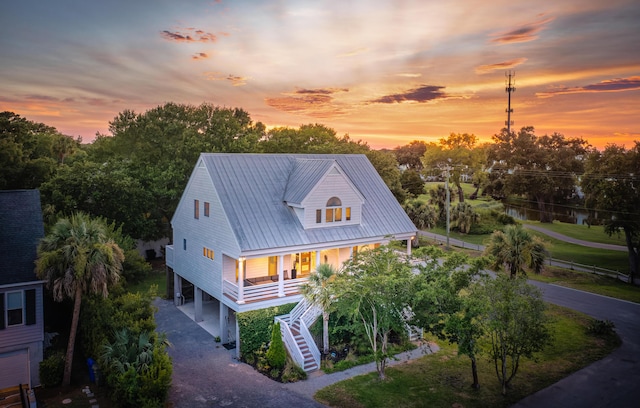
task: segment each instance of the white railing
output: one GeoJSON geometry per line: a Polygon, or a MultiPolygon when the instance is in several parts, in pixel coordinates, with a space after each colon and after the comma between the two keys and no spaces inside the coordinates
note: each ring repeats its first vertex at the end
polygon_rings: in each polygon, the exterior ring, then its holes
{"type": "MultiPolygon", "coordinates": [[[[246,286],[243,287],[243,298],[244,302],[252,302],[270,299],[279,296],[279,284],[277,281],[268,283],[246,286]]],[[[284,281],[284,295],[287,296],[300,294],[300,285],[306,283],[309,278],[299,278],[297,279],[289,279],[284,281]]],[[[236,301],[238,300],[239,292],[237,284],[227,280],[223,280],[223,293],[227,295],[236,301]]]]}
{"type": "Polygon", "coordinates": [[[173,268],[174,264],[174,250],[173,245],[166,245],[165,248],[165,258],[166,266],[173,268]]]}
{"type": "Polygon", "coordinates": [[[304,357],[299,347],[296,342],[289,326],[287,322],[282,318],[285,316],[279,316],[275,317],[275,322],[280,322],[280,329],[282,337],[286,347],[294,361],[301,367],[304,368],[304,357]]]}
{"type": "MultiPolygon", "coordinates": [[[[318,348],[313,338],[304,321],[300,319],[300,333],[303,337],[311,353],[315,363],[318,368],[320,367],[320,353],[318,348]]],[[[304,364],[300,367],[306,368],[304,364]]]]}

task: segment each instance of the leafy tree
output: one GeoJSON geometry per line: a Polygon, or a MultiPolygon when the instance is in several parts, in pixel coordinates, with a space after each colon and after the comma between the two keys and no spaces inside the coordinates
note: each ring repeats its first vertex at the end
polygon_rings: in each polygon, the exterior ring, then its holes
{"type": "Polygon", "coordinates": [[[437,211],[426,203],[417,199],[407,201],[402,205],[405,211],[414,224],[419,229],[432,228],[438,220],[438,216],[437,211]]]}
{"type": "Polygon", "coordinates": [[[492,260],[491,268],[497,272],[503,269],[507,270],[514,279],[518,273],[526,274],[524,267],[527,266],[537,273],[541,272],[546,258],[548,255],[545,242],[538,237],[533,235],[519,225],[507,225],[503,231],[495,231],[491,236],[488,244],[485,249],[485,255],[489,255],[492,260]]]}
{"type": "Polygon", "coordinates": [[[585,168],[585,173],[581,181],[581,185],[586,197],[585,204],[593,213],[597,212],[599,216],[604,215],[605,232],[610,235],[623,231],[628,250],[631,282],[639,275],[640,252],[640,142],[636,141],[634,147],[627,150],[622,146],[613,144],[606,147],[603,152],[595,151],[587,157],[585,168]]]}
{"type": "Polygon", "coordinates": [[[335,130],[320,124],[306,124],[297,129],[286,127],[280,127],[269,130],[260,144],[260,149],[266,153],[301,153],[310,154],[315,153],[326,154],[363,153],[367,152],[369,148],[363,141],[352,141],[347,134],[341,138],[337,136],[335,130]]]}
{"type": "Polygon", "coordinates": [[[53,295],[54,300],[61,301],[66,298],[72,299],[74,303],[69,340],[66,353],[63,385],[69,385],[70,383],[75,340],[80,313],[80,308],[83,295],[90,293],[100,294],[105,297],[108,295],[108,287],[118,281],[124,256],[121,249],[112,240],[108,239],[107,228],[101,220],[93,219],[83,213],[76,213],[68,219],[61,219],[53,227],[48,235],[41,240],[38,249],[38,258],[36,262],[36,271],[39,277],[45,280],[53,295]]]}
{"type": "Polygon", "coordinates": [[[316,269],[309,277],[307,283],[301,287],[301,291],[305,298],[313,304],[318,306],[322,310],[323,318],[323,351],[326,355],[329,350],[329,326],[330,308],[333,302],[334,295],[334,291],[331,284],[337,272],[331,264],[320,264],[316,269]]]}
{"type": "Polygon", "coordinates": [[[394,150],[398,164],[406,166],[409,169],[420,172],[423,168],[423,164],[421,160],[427,149],[427,144],[422,141],[415,140],[406,145],[396,147],[394,150]]]}
{"type": "Polygon", "coordinates": [[[408,169],[403,171],[401,175],[401,184],[403,189],[407,191],[408,195],[413,197],[418,196],[424,193],[424,182],[420,175],[416,170],[408,169]]]}
{"type": "Polygon", "coordinates": [[[406,192],[402,187],[401,180],[401,174],[395,157],[392,153],[378,150],[371,150],[365,153],[369,160],[399,203],[403,203],[406,199],[406,192]]]}
{"type": "Polygon", "coordinates": [[[472,226],[478,222],[480,218],[479,214],[474,211],[473,207],[469,204],[465,202],[459,202],[452,210],[451,214],[452,220],[456,225],[459,231],[465,234],[469,232],[472,226]]]}
{"type": "Polygon", "coordinates": [[[436,168],[443,169],[447,166],[451,167],[450,177],[457,188],[459,201],[464,203],[464,195],[461,184],[462,180],[462,175],[468,172],[473,172],[481,167],[482,150],[475,151],[477,137],[472,134],[459,134],[451,133],[447,139],[441,138],[438,145],[430,143],[425,152],[422,159],[425,168],[436,168]]]}
{"type": "Polygon", "coordinates": [[[503,275],[498,275],[495,279],[487,278],[472,287],[472,296],[476,296],[484,306],[482,322],[484,329],[489,337],[489,345],[488,352],[494,363],[496,374],[502,386],[502,394],[506,394],[508,387],[517,373],[521,357],[533,358],[534,353],[541,351],[550,343],[551,337],[547,324],[548,320],[545,314],[546,307],[539,289],[527,283],[526,278],[522,277],[511,279],[503,275]]]}
{"type": "Polygon", "coordinates": [[[446,214],[447,192],[446,187],[442,185],[437,185],[436,189],[429,190],[429,204],[434,205],[438,208],[438,221],[444,222],[446,218],[446,214]]]}
{"type": "Polygon", "coordinates": [[[557,202],[564,202],[576,195],[577,175],[583,172],[583,162],[581,158],[589,152],[589,145],[583,139],[575,138],[566,139],[563,135],[556,133],[539,137],[535,135],[533,127],[523,127],[519,133],[508,133],[505,128],[500,134],[493,135],[494,142],[488,154],[489,166],[496,170],[496,176],[493,180],[494,190],[502,190],[501,194],[505,195],[518,194],[537,202],[541,222],[553,222],[553,204],[557,202]]]}
{"type": "Polygon", "coordinates": [[[392,332],[402,333],[405,329],[405,321],[403,312],[409,304],[412,291],[412,279],[413,275],[411,265],[408,261],[402,260],[390,247],[381,247],[373,250],[359,252],[357,258],[346,262],[342,271],[338,274],[335,287],[340,289],[337,296],[337,305],[339,312],[350,317],[352,321],[359,321],[365,332],[367,340],[375,358],[378,375],[381,380],[385,378],[385,369],[389,355],[388,351],[389,337],[392,332]]]}
{"type": "Polygon", "coordinates": [[[477,371],[476,357],[479,352],[479,339],[483,332],[478,322],[479,309],[467,294],[469,286],[474,276],[478,275],[485,261],[480,258],[472,260],[465,254],[457,252],[445,252],[434,246],[417,248],[413,254],[418,262],[414,266],[418,272],[414,279],[414,293],[411,300],[412,324],[422,327],[442,340],[458,343],[458,354],[467,355],[470,359],[475,388],[479,387],[477,371]]]}

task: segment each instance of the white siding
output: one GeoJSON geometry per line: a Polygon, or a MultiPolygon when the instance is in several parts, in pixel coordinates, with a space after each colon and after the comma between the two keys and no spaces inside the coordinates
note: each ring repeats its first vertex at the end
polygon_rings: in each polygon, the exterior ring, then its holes
{"type": "Polygon", "coordinates": [[[302,203],[305,209],[303,224],[305,228],[334,227],[344,225],[360,224],[361,220],[361,197],[353,187],[342,174],[328,174],[302,203]],[[325,213],[327,201],[332,197],[337,197],[341,200],[342,206],[342,222],[325,223],[325,213]],[[322,223],[316,223],[316,209],[322,210],[322,223]],[[346,221],[346,207],[351,207],[351,221],[346,221]]]}
{"type": "Polygon", "coordinates": [[[204,167],[196,167],[184,192],[172,222],[174,229],[174,271],[187,280],[217,299],[222,299],[222,273],[224,253],[236,258],[240,251],[211,181],[204,167]],[[203,246],[214,251],[214,259],[212,260],[203,255],[203,246]],[[195,199],[199,200],[199,219],[194,219],[194,203],[195,199]],[[210,202],[210,214],[208,218],[204,215],[204,202],[210,202]],[[184,249],[184,239],[186,239],[186,249],[184,249]]]}

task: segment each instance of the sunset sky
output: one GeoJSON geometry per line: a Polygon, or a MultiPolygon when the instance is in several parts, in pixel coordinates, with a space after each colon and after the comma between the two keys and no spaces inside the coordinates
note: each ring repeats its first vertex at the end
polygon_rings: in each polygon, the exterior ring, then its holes
{"type": "Polygon", "coordinates": [[[356,140],[362,139],[375,148],[391,148],[417,140],[432,142],[453,133],[473,133],[486,142],[505,125],[506,113],[505,71],[515,71],[516,92],[512,96],[514,128],[533,125],[538,135],[557,132],[569,137],[582,137],[601,149],[607,142],[630,145],[640,138],[640,2],[636,0],[454,0],[267,1],[141,0],[24,0],[3,2],[0,12],[0,111],[10,110],[28,119],[54,126],[62,133],[92,141],[97,132],[108,134],[108,122],[125,108],[140,112],[169,102],[239,107],[269,127],[322,123],[356,140]]]}

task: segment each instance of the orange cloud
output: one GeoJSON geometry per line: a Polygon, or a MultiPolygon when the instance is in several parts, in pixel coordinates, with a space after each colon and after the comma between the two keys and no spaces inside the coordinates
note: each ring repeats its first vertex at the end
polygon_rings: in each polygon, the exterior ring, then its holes
{"type": "Polygon", "coordinates": [[[546,24],[555,19],[550,17],[533,23],[527,24],[519,28],[506,32],[493,34],[492,36],[496,37],[490,42],[501,44],[505,44],[527,42],[535,40],[538,38],[537,34],[544,29],[546,24]]]}
{"type": "Polygon", "coordinates": [[[509,69],[522,64],[527,61],[527,58],[519,58],[511,60],[500,62],[495,64],[483,65],[476,67],[475,72],[478,74],[485,74],[497,70],[502,70],[509,69]]]}
{"type": "Polygon", "coordinates": [[[278,110],[290,113],[300,114],[318,118],[329,118],[346,114],[346,110],[342,104],[336,103],[333,95],[342,92],[348,92],[348,89],[320,88],[322,89],[299,89],[292,93],[285,93],[285,97],[265,98],[265,102],[270,106],[278,110]]]}
{"type": "Polygon", "coordinates": [[[205,72],[204,74],[207,80],[216,81],[227,80],[231,82],[233,86],[241,86],[245,85],[250,78],[248,77],[237,76],[232,74],[224,75],[218,72],[205,72]]]}
{"type": "Polygon", "coordinates": [[[633,76],[635,77],[623,78],[618,78],[602,81],[598,83],[584,86],[585,87],[573,87],[559,86],[546,92],[535,93],[538,98],[547,98],[559,95],[582,93],[614,92],[619,92],[636,90],[640,90],[640,76],[633,76]]]}
{"type": "Polygon", "coordinates": [[[171,41],[182,42],[188,42],[186,43],[195,42],[216,42],[218,37],[214,34],[197,29],[193,28],[185,28],[185,32],[164,30],[160,32],[160,35],[167,40],[171,41]]]}

